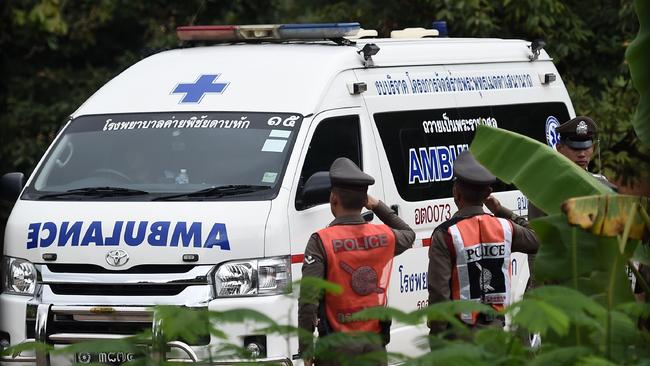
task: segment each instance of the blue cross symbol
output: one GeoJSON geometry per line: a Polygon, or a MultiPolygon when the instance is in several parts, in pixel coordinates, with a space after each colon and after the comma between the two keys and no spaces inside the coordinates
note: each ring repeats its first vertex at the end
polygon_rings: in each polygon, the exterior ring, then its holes
{"type": "Polygon", "coordinates": [[[191,83],[183,84],[185,83],[178,84],[171,94],[183,93],[185,94],[179,103],[199,103],[206,93],[222,93],[229,84],[229,82],[221,83],[215,83],[214,81],[219,78],[220,74],[214,75],[201,75],[195,83],[191,83]]]}

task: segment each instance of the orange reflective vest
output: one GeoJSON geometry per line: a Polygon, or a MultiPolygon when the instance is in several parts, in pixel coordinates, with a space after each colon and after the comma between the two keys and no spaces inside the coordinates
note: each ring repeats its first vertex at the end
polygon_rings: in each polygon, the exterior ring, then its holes
{"type": "Polygon", "coordinates": [[[341,295],[325,294],[325,311],[329,325],[335,332],[380,332],[379,320],[350,321],[349,317],[353,314],[366,308],[378,306],[385,306],[387,302],[387,294],[396,242],[394,232],[386,225],[361,224],[357,225],[336,225],[320,230],[318,234],[323,244],[327,258],[327,280],[341,285],[343,290],[341,295]]]}
{"type": "MultiPolygon", "coordinates": [[[[455,262],[452,272],[451,285],[451,295],[454,300],[470,300],[477,301],[490,305],[498,311],[508,304],[510,295],[510,280],[511,274],[510,261],[513,227],[510,221],[487,214],[483,214],[463,219],[450,226],[447,231],[451,238],[450,253],[455,262]]],[[[463,313],[460,317],[465,323],[476,324],[478,313],[463,313]]]]}

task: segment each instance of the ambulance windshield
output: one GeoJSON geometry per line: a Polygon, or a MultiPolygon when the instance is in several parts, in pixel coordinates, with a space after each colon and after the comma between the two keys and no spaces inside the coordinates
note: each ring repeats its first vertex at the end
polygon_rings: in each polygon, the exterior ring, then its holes
{"type": "Polygon", "coordinates": [[[78,200],[211,200],[260,200],[273,198],[277,192],[302,119],[300,114],[275,113],[209,112],[201,113],[164,113],[96,115],[78,117],[69,124],[50,151],[22,198],[27,199],[78,200]]]}

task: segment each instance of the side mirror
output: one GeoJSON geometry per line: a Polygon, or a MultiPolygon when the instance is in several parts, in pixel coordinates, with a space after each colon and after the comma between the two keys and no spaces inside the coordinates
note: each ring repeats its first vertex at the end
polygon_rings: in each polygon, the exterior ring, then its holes
{"type": "Polygon", "coordinates": [[[11,201],[15,201],[18,197],[24,185],[24,174],[19,172],[14,172],[3,175],[0,179],[0,197],[4,200],[11,201]]]}
{"type": "Polygon", "coordinates": [[[311,206],[330,202],[329,201],[330,192],[331,188],[331,184],[328,171],[321,171],[315,173],[310,177],[307,180],[303,188],[302,199],[303,206],[311,206]]]}

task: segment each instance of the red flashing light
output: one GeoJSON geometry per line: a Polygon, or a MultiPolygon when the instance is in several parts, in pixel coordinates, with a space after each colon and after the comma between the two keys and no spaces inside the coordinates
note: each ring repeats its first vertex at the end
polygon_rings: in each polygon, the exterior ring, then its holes
{"type": "Polygon", "coordinates": [[[178,38],[182,41],[208,40],[211,41],[227,41],[236,39],[236,31],[237,27],[230,25],[226,26],[218,25],[209,25],[207,26],[185,26],[177,27],[176,31],[178,38]]]}

